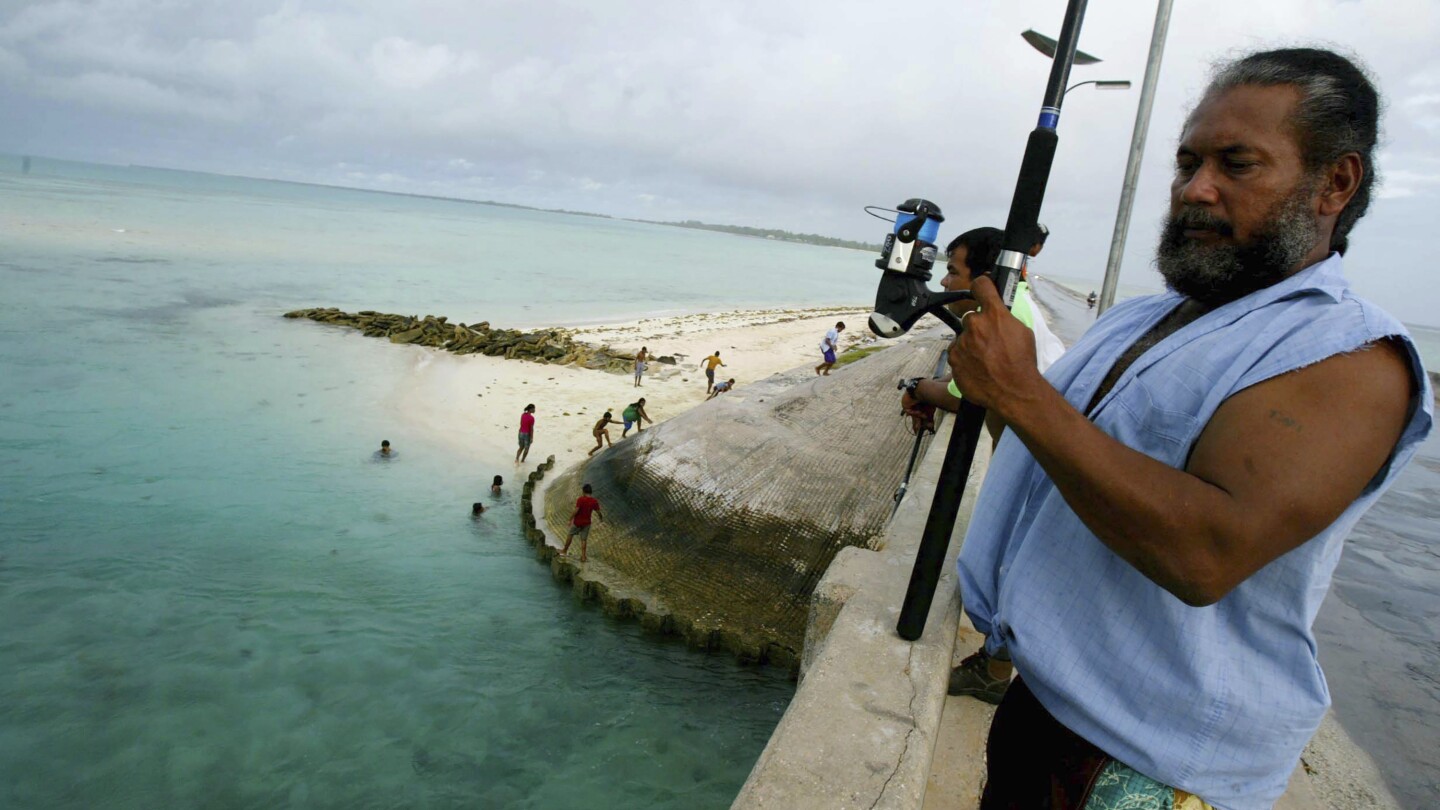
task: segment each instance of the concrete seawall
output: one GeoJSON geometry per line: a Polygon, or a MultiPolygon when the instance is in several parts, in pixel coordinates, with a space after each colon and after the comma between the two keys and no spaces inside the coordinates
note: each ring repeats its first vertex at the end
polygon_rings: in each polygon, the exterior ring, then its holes
{"type": "MultiPolygon", "coordinates": [[[[727,638],[705,624],[679,617],[659,598],[626,580],[625,576],[599,561],[581,565],[573,559],[560,557],[560,547],[544,530],[544,494],[554,479],[545,475],[554,469],[554,454],[528,474],[520,493],[520,512],[521,532],[536,552],[536,558],[550,569],[550,574],[560,582],[570,582],[577,601],[597,602],[605,613],[617,618],[630,618],[652,633],[683,638],[696,650],[713,650],[728,649],[742,660],[761,660],[763,650],[743,650],[738,638],[727,638]]],[[[794,670],[799,666],[798,660],[773,659],[773,663],[794,670]]]]}
{"type": "Polygon", "coordinates": [[[528,475],[522,490],[521,514],[523,535],[536,551],[537,559],[548,566],[556,580],[571,585],[575,598],[583,602],[594,602],[609,616],[638,621],[644,629],[662,636],[680,637],[695,650],[729,652],[744,662],[773,664],[796,674],[800,659],[785,646],[755,644],[749,636],[731,631],[722,624],[676,611],[661,598],[630,580],[623,572],[594,559],[582,565],[574,559],[558,556],[564,538],[553,538],[545,532],[544,494],[555,479],[546,475],[555,465],[551,456],[528,475]]]}
{"type": "MultiPolygon", "coordinates": [[[[945,691],[960,615],[953,562],[960,544],[952,543],[923,635],[914,644],[900,639],[894,630],[943,454],[936,451],[923,460],[878,552],[853,548],[838,556],[814,594],[798,691],[732,807],[739,808],[920,808],[924,800],[946,700],[945,691]]],[[[981,476],[989,458],[988,442],[981,442],[957,523],[956,537],[963,535],[981,476]]],[[[945,420],[935,440],[944,446],[953,420],[945,420]]],[[[978,751],[973,763],[960,767],[978,767],[978,751]]]]}

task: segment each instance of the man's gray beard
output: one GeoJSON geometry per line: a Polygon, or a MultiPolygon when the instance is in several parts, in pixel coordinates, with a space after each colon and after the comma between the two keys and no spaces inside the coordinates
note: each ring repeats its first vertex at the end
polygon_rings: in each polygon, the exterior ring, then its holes
{"type": "Polygon", "coordinates": [[[1183,209],[1179,215],[1167,216],[1157,252],[1156,264],[1168,288],[1208,306],[1217,307],[1279,282],[1312,250],[1318,237],[1318,223],[1311,209],[1312,190],[1307,183],[1302,185],[1283,201],[1261,229],[1245,244],[1207,244],[1185,237],[1182,232],[1188,228],[1213,229],[1225,235],[1233,233],[1229,224],[1196,208],[1183,209]]]}

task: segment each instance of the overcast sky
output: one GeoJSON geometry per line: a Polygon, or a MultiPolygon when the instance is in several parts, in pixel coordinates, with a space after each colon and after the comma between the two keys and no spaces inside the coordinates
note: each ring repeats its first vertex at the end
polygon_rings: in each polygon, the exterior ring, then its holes
{"type": "MultiPolygon", "coordinates": [[[[121,164],[131,163],[592,211],[618,216],[753,225],[879,241],[886,227],[860,210],[923,195],[943,206],[948,235],[975,224],[1003,225],[1026,135],[1034,123],[1050,62],[1018,37],[1026,27],[1057,35],[1064,0],[879,2],[759,0],[700,2],[413,0],[0,0],[0,151],[121,164]]],[[[1354,233],[1348,273],[1357,286],[1409,322],[1440,324],[1440,286],[1429,269],[1434,243],[1421,237],[1440,222],[1440,14],[1437,0],[1176,0],[1122,283],[1160,285],[1150,264],[1181,118],[1202,87],[1210,61],[1243,48],[1320,43],[1348,49],[1369,64],[1388,100],[1380,198],[1354,233]]],[[[1073,70],[1072,79],[1131,79],[1130,92],[1081,88],[1067,97],[1054,173],[1042,216],[1054,233],[1040,268],[1095,280],[1103,273],[1155,10],[1152,0],[1092,0],[1080,45],[1105,61],[1073,70]]]]}

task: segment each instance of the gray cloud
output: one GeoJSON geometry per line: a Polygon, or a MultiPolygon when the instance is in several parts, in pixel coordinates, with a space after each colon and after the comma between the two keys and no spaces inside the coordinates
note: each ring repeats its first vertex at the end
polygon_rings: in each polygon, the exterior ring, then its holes
{"type": "MultiPolygon", "coordinates": [[[[724,4],[428,2],[290,0],[242,4],[203,0],[56,0],[24,3],[0,16],[0,150],[113,162],[129,162],[588,210],[626,216],[766,225],[876,240],[880,230],[859,208],[921,195],[940,201],[955,224],[1002,222],[1048,68],[1016,35],[1027,27],[1055,31],[1062,0],[960,5],[933,0],[901,6],[849,1],[783,3],[741,0],[724,4]]],[[[1148,262],[1168,183],[1169,157],[1186,106],[1203,85],[1207,62],[1230,49],[1331,39],[1367,59],[1391,99],[1382,169],[1388,178],[1382,199],[1356,233],[1356,261],[1423,251],[1418,234],[1400,224],[1435,219],[1440,185],[1429,145],[1440,123],[1440,61],[1432,45],[1440,31],[1440,7],[1428,0],[1273,0],[1176,4],[1126,264],[1126,280],[1157,284],[1148,262]]],[[[1098,277],[1105,259],[1137,95],[1081,89],[1068,98],[1045,215],[1056,234],[1041,266],[1072,275],[1098,277]]],[[[1092,4],[1081,45],[1107,61],[1075,70],[1073,79],[1129,78],[1139,85],[1154,11],[1151,1],[1092,4]]],[[[1430,321],[1440,297],[1419,272],[1387,264],[1375,294],[1406,318],[1430,321]]]]}

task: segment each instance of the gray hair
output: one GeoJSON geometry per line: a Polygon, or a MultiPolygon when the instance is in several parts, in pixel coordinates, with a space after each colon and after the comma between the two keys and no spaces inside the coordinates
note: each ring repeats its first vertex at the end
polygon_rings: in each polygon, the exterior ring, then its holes
{"type": "Polygon", "coordinates": [[[1367,211],[1378,176],[1375,164],[1381,102],[1376,88],[1364,69],[1353,60],[1328,50],[1309,48],[1289,48],[1254,53],[1218,66],[1206,92],[1207,96],[1243,85],[1273,86],[1288,85],[1298,88],[1301,98],[1290,118],[1306,169],[1313,173],[1337,162],[1343,155],[1354,152],[1360,157],[1363,173],[1357,191],[1338,216],[1329,247],[1342,254],[1347,250],[1349,231],[1367,211]]]}

